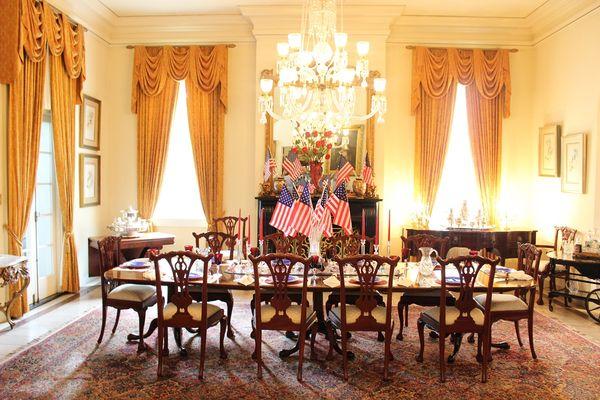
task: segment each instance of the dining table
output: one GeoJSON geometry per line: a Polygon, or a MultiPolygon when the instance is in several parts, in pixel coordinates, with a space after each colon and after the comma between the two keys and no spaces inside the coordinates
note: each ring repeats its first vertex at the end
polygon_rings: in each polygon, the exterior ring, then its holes
{"type": "MultiPolygon", "coordinates": [[[[209,264],[208,288],[225,289],[239,291],[255,291],[253,264],[248,260],[226,260],[219,265],[209,264]]],[[[331,283],[331,277],[340,275],[336,271],[337,265],[331,260],[316,268],[312,268],[308,275],[307,291],[312,294],[312,303],[317,317],[320,333],[326,334],[324,304],[324,294],[339,291],[339,280],[337,285],[331,283]]],[[[431,280],[423,280],[419,272],[419,264],[415,262],[400,262],[394,270],[392,292],[399,293],[429,291],[441,288],[440,271],[435,269],[431,280]]],[[[123,283],[148,285],[156,283],[155,264],[148,263],[146,268],[132,267],[132,260],[105,272],[106,279],[117,284],[123,283]]],[[[531,279],[511,279],[510,273],[502,273],[494,278],[493,291],[502,293],[530,287],[536,283],[531,279]]],[[[167,287],[167,298],[169,299],[175,286],[170,268],[164,259],[164,263],[159,264],[162,285],[167,287]]],[[[376,287],[379,293],[387,293],[388,288],[389,268],[386,263],[378,272],[379,281],[376,287]]],[[[360,291],[360,285],[354,282],[353,273],[344,269],[346,293],[350,293],[360,291]]],[[[266,290],[273,285],[268,282],[268,268],[265,264],[259,272],[259,285],[266,290]]],[[[475,291],[485,292],[487,276],[484,272],[480,272],[476,280],[475,291]]],[[[181,329],[173,328],[173,335],[180,353],[185,356],[188,352],[182,346],[181,329]]],[[[154,318],[142,338],[150,337],[158,326],[158,319],[154,318]]],[[[453,338],[454,350],[448,361],[453,361],[460,348],[462,338],[453,338]]],[[[299,346],[298,343],[291,349],[280,350],[279,356],[284,358],[299,350],[299,346]]],[[[302,284],[289,284],[287,292],[301,294],[302,284]]],[[[294,266],[290,272],[291,276],[302,277],[302,270],[294,266]]],[[[126,338],[130,341],[139,340],[139,335],[131,333],[126,338]]],[[[202,280],[190,280],[190,286],[198,286],[202,284],[202,280]]],[[[450,286],[447,276],[447,289],[451,291],[459,288],[450,286]]],[[[341,349],[335,346],[336,352],[341,353],[341,349]]],[[[297,283],[303,283],[300,278],[297,283]]],[[[350,352],[349,357],[354,358],[350,352]]]]}

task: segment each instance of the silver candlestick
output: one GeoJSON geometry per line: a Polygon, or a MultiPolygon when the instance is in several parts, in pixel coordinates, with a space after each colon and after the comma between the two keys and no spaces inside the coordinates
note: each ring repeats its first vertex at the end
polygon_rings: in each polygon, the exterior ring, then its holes
{"type": "Polygon", "coordinates": [[[366,241],[365,239],[361,239],[360,244],[361,242],[361,253],[362,255],[366,254],[366,241]]]}

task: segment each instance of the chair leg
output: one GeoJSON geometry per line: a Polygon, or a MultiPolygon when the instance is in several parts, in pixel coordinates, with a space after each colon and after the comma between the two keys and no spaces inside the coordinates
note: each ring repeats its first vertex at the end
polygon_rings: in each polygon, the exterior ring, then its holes
{"type": "Polygon", "coordinates": [[[203,376],[205,360],[206,351],[207,331],[207,327],[205,326],[200,329],[201,334],[200,343],[200,355],[199,376],[199,380],[203,380],[203,376]]]}
{"type": "Polygon", "coordinates": [[[161,377],[162,375],[163,353],[164,355],[163,350],[162,348],[165,341],[164,339],[165,333],[165,328],[159,326],[158,330],[157,349],[158,354],[158,358],[157,377],[161,377]]]}
{"type": "MultiPolygon", "coordinates": [[[[145,349],[144,338],[144,327],[145,323],[146,309],[144,308],[145,309],[138,310],[139,322],[139,336],[138,349],[138,353],[142,353],[145,349]]],[[[117,324],[118,322],[118,316],[117,318],[117,324]]],[[[116,323],[115,326],[116,328],[116,323]]]]}
{"type": "MultiPolygon", "coordinates": [[[[254,316],[255,308],[255,303],[254,296],[251,300],[250,305],[251,314],[249,315],[254,316]]],[[[251,323],[251,331],[250,336],[252,339],[256,339],[255,334],[255,327],[254,323],[251,323]]]]}
{"type": "Polygon", "coordinates": [[[165,328],[164,331],[164,353],[165,355],[169,355],[169,351],[168,336],[168,328],[165,328]]]}
{"type": "Polygon", "coordinates": [[[258,367],[257,373],[258,379],[262,379],[262,330],[258,330],[254,332],[256,337],[255,340],[255,347],[256,359],[258,366],[258,367]]]}
{"type": "Polygon", "coordinates": [[[476,360],[481,363],[483,361],[482,348],[482,335],[483,334],[479,333],[477,335],[477,351],[476,360]]]}
{"type": "Polygon", "coordinates": [[[330,322],[328,321],[326,322],[327,336],[329,340],[329,347],[328,352],[326,358],[326,360],[332,360],[333,356],[333,350],[336,338],[335,337],[335,332],[330,322]]]}
{"type": "Polygon", "coordinates": [[[533,359],[537,359],[537,355],[534,348],[533,331],[533,315],[531,315],[528,319],[528,331],[530,348],[533,359]]]}
{"type": "Polygon", "coordinates": [[[483,383],[487,382],[488,377],[488,373],[487,369],[491,351],[491,327],[488,327],[483,335],[483,348],[482,371],[482,381],[483,383]]]}
{"type": "Polygon", "coordinates": [[[300,329],[299,336],[299,358],[298,363],[297,380],[302,383],[302,369],[303,365],[304,353],[306,337],[306,327],[300,329]]]}
{"type": "Polygon", "coordinates": [[[103,305],[102,312],[102,320],[100,334],[98,339],[97,342],[99,344],[102,342],[105,328],[106,323],[107,311],[107,307],[103,305]]]}
{"type": "Polygon", "coordinates": [[[343,363],[343,372],[344,380],[347,381],[348,379],[348,362],[347,343],[348,339],[346,335],[346,331],[343,329],[341,329],[341,335],[343,363]]]}
{"type": "Polygon", "coordinates": [[[388,380],[389,378],[389,363],[391,358],[391,341],[392,333],[393,333],[392,329],[386,329],[385,334],[385,340],[384,353],[385,351],[384,360],[384,380],[388,380]]]}
{"type": "MultiPolygon", "coordinates": [[[[567,265],[565,268],[565,278],[564,276],[565,287],[569,284],[570,278],[570,269],[567,265]]],[[[570,297],[571,296],[564,296],[564,301],[565,307],[569,307],[570,297]]]]}
{"type": "Polygon", "coordinates": [[[227,337],[230,339],[234,339],[235,335],[232,329],[231,322],[234,303],[233,296],[234,295],[230,294],[229,295],[226,302],[227,308],[227,337]]]}
{"type": "Polygon", "coordinates": [[[399,302],[398,305],[399,326],[399,332],[396,337],[397,340],[402,341],[403,339],[404,316],[403,310],[404,306],[404,305],[399,302]]]}
{"type": "Polygon", "coordinates": [[[405,327],[408,327],[408,323],[409,309],[409,304],[406,304],[404,308],[404,319],[405,327]]]}
{"type": "Polygon", "coordinates": [[[439,352],[440,374],[440,380],[442,383],[445,382],[445,369],[446,365],[445,352],[445,344],[446,338],[440,335],[440,337],[438,341],[439,347],[439,352]]]}
{"type": "Polygon", "coordinates": [[[518,321],[514,321],[515,329],[516,334],[518,342],[520,347],[523,347],[523,345],[520,334],[519,321],[517,320],[518,321]]]}
{"type": "Polygon", "coordinates": [[[538,278],[539,293],[538,296],[537,303],[538,305],[542,305],[544,304],[543,297],[543,291],[544,287],[545,275],[544,274],[540,274],[538,278]]]}
{"type": "Polygon", "coordinates": [[[227,327],[228,322],[227,318],[223,317],[220,321],[220,358],[223,359],[227,359],[227,354],[224,347],[224,340],[225,334],[227,327]]]}
{"type": "Polygon", "coordinates": [[[420,344],[420,348],[419,353],[416,358],[417,363],[418,362],[423,362],[424,344],[425,346],[424,337],[424,326],[425,326],[424,322],[420,319],[418,319],[417,322],[417,327],[419,338],[420,344]]]}
{"type": "Polygon", "coordinates": [[[112,334],[115,334],[120,318],[121,309],[117,309],[117,312],[115,322],[112,330],[112,334]]]}
{"type": "Polygon", "coordinates": [[[312,327],[311,328],[311,341],[310,345],[311,349],[311,360],[317,360],[316,354],[314,348],[315,350],[315,342],[317,334],[318,334],[317,323],[313,323],[312,327]]]}

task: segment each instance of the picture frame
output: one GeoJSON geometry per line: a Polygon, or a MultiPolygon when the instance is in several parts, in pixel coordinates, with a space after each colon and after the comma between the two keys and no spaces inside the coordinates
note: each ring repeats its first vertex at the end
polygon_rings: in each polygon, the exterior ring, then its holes
{"type": "Polygon", "coordinates": [[[586,189],[587,159],[587,135],[584,133],[574,133],[576,134],[563,135],[561,139],[562,144],[561,155],[562,162],[561,165],[562,172],[561,183],[561,190],[565,193],[572,193],[581,194],[585,193],[586,189]]]}
{"type": "Polygon", "coordinates": [[[81,153],[79,156],[79,191],[80,207],[87,207],[100,205],[101,195],[101,159],[100,155],[93,154],[81,153]]]}
{"type": "Polygon", "coordinates": [[[79,147],[82,148],[99,151],[100,150],[101,116],[101,101],[93,97],[86,95],[83,96],[83,101],[80,107],[79,132],[79,147]]]}
{"type": "Polygon", "coordinates": [[[361,176],[366,143],[365,138],[365,133],[366,129],[364,124],[355,125],[342,129],[342,135],[347,141],[347,145],[340,147],[341,142],[333,148],[331,152],[331,157],[325,164],[325,174],[336,173],[340,155],[344,155],[348,161],[354,168],[357,176],[361,176]]]}
{"type": "Polygon", "coordinates": [[[549,124],[539,129],[539,150],[538,154],[539,158],[538,169],[538,175],[546,177],[559,177],[560,175],[561,160],[560,156],[561,148],[560,142],[561,134],[561,126],[557,124],[549,124]]]}

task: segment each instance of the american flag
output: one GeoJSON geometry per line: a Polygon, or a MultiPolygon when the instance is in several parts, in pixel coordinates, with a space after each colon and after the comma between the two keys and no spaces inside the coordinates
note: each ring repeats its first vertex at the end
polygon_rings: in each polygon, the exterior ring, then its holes
{"type": "Polygon", "coordinates": [[[293,180],[297,180],[300,176],[304,174],[305,170],[301,164],[296,153],[292,151],[290,151],[285,159],[283,160],[282,167],[290,176],[293,180]]]}
{"type": "Polygon", "coordinates": [[[350,176],[355,172],[354,168],[347,160],[343,155],[340,155],[339,159],[337,176],[336,183],[336,187],[343,183],[347,182],[350,176]]]}
{"type": "Polygon", "coordinates": [[[333,223],[341,227],[345,232],[348,235],[352,234],[352,225],[349,205],[345,187],[346,186],[342,184],[335,189],[333,194],[330,199],[335,197],[337,200],[336,212],[334,214],[333,223]]]}
{"type": "Polygon", "coordinates": [[[293,231],[301,233],[309,237],[311,231],[313,211],[311,199],[308,187],[306,184],[299,199],[296,203],[293,209],[290,226],[293,231]]]}
{"type": "Polygon", "coordinates": [[[365,156],[365,158],[362,172],[363,178],[364,183],[365,182],[366,186],[372,186],[373,184],[373,170],[369,159],[368,152],[365,156]]]}
{"type": "Polygon", "coordinates": [[[267,181],[272,175],[276,167],[276,163],[275,159],[272,158],[271,152],[269,148],[267,148],[266,157],[264,167],[264,181],[267,181]]]}
{"type": "Polygon", "coordinates": [[[295,201],[291,194],[286,185],[283,185],[280,196],[274,210],[269,224],[277,229],[285,232],[286,228],[288,228],[290,224],[292,213],[295,203],[295,201]]]}
{"type": "Polygon", "coordinates": [[[318,227],[325,237],[330,237],[333,233],[331,214],[329,210],[325,207],[327,203],[329,196],[329,186],[325,185],[321,198],[319,200],[315,209],[314,217],[318,227]]]}

